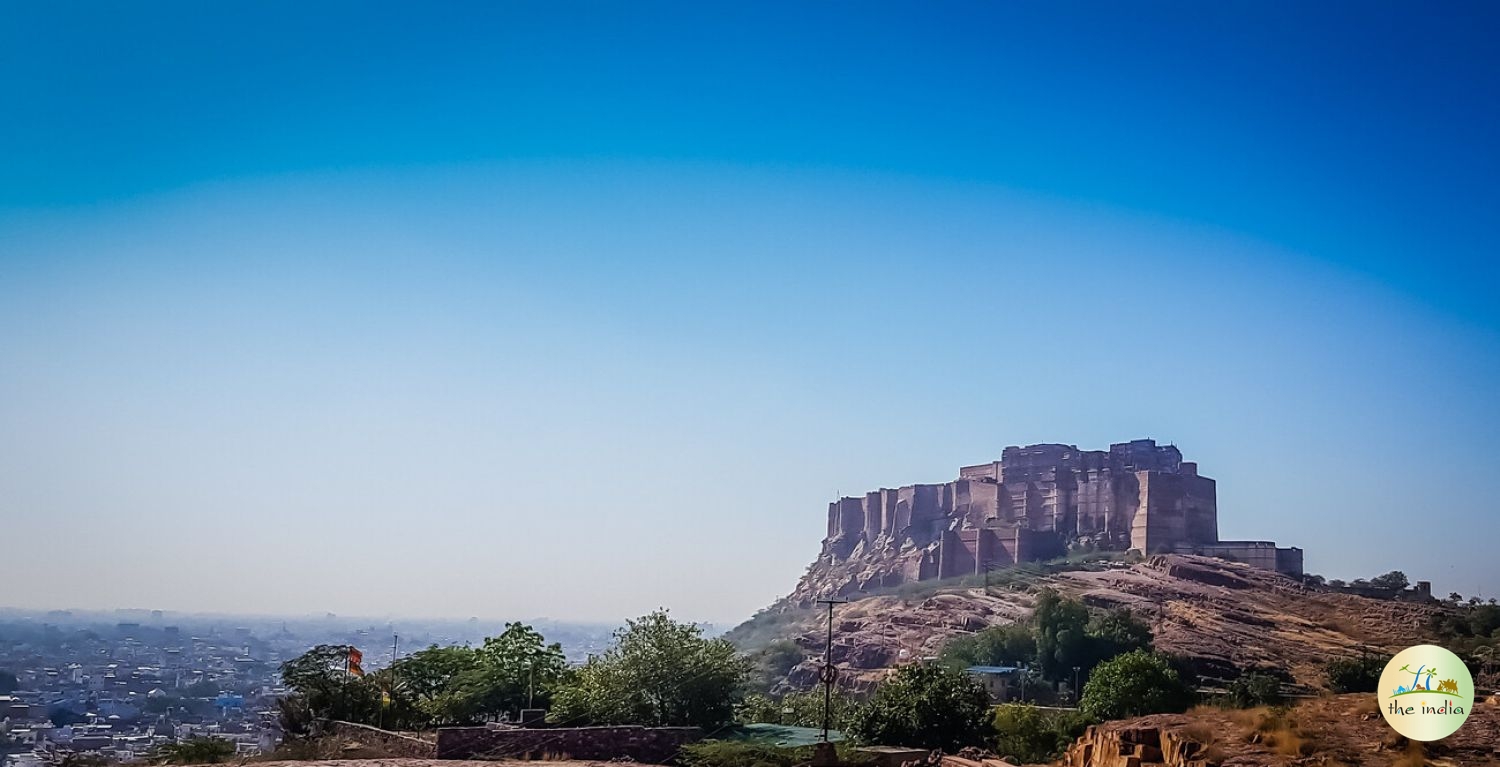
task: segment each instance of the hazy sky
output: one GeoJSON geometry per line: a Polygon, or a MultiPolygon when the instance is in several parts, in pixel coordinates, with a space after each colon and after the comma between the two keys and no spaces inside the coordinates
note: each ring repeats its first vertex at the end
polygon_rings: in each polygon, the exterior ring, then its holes
{"type": "Polygon", "coordinates": [[[1415,4],[717,3],[245,3],[11,4],[0,27],[0,553],[7,603],[25,606],[618,619],[666,605],[683,617],[732,623],[788,591],[817,552],[835,494],[943,480],[1011,445],[1053,440],[1095,449],[1139,436],[1174,442],[1219,483],[1220,535],[1303,546],[1309,571],[1351,579],[1400,568],[1446,592],[1500,594],[1500,493],[1489,482],[1500,434],[1498,6],[1456,3],[1429,17],[1415,4]]]}

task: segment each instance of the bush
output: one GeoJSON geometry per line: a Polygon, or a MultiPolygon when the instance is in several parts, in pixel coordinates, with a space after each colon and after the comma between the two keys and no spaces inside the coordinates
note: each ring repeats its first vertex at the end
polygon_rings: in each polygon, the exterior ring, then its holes
{"type": "Polygon", "coordinates": [[[1261,706],[1276,706],[1284,702],[1284,697],[1281,692],[1280,680],[1269,674],[1258,672],[1252,672],[1243,675],[1230,684],[1228,690],[1229,703],[1237,708],[1251,708],[1261,706]]]}
{"type": "Polygon", "coordinates": [[[1019,623],[1000,626],[992,626],[972,634],[962,635],[951,640],[942,648],[941,657],[944,663],[960,669],[976,665],[998,666],[1025,665],[1032,663],[1036,656],[1036,641],[1030,625],[1019,623]]]}
{"type": "MultiPolygon", "coordinates": [[[[684,767],[792,767],[806,764],[811,761],[813,750],[812,746],[794,747],[778,746],[767,742],[748,740],[704,740],[682,746],[676,761],[684,767]]],[[[840,743],[836,745],[841,765],[856,765],[869,762],[868,756],[857,753],[848,743],[840,743]]]]}
{"type": "MultiPolygon", "coordinates": [[[[736,719],[742,723],[765,723],[816,728],[822,727],[824,704],[824,694],[818,691],[788,693],[779,699],[759,694],[748,695],[738,709],[736,719]]],[[[854,702],[847,694],[835,690],[829,703],[830,727],[837,730],[846,730],[856,706],[854,702]]]]}
{"type": "Polygon", "coordinates": [[[1143,650],[1135,650],[1106,661],[1095,668],[1084,688],[1081,709],[1089,717],[1098,720],[1118,719],[1156,713],[1172,713],[1184,711],[1193,701],[1192,689],[1185,683],[1166,657],[1143,650]]]}
{"type": "Polygon", "coordinates": [[[197,737],[173,743],[163,744],[154,751],[152,760],[159,764],[177,764],[182,765],[218,763],[234,755],[236,750],[234,743],[221,739],[205,737],[197,737]]]}
{"type": "Polygon", "coordinates": [[[1008,704],[996,707],[993,721],[996,734],[994,752],[1022,763],[1039,763],[1050,762],[1058,758],[1068,746],[1082,734],[1090,722],[1084,714],[1077,712],[1057,712],[1020,704],[1008,704]]]}
{"type": "Polygon", "coordinates": [[[1341,658],[1330,661],[1324,666],[1330,691],[1337,693],[1375,692],[1378,688],[1379,679],[1386,663],[1376,656],[1366,655],[1355,658],[1341,658]]]}
{"type": "Polygon", "coordinates": [[[878,689],[872,699],[853,713],[848,732],[862,743],[945,750],[952,753],[963,747],[982,744],[990,733],[989,700],[986,692],[961,671],[937,665],[913,665],[900,668],[878,689]]]}
{"type": "Polygon", "coordinates": [[[683,745],[676,760],[684,767],[793,767],[798,764],[797,749],[788,748],[747,741],[706,740],[683,745]]]}

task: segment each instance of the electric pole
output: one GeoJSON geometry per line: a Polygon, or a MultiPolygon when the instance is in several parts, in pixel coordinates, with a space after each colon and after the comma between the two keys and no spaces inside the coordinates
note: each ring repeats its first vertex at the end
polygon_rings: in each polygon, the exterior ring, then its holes
{"type": "Polygon", "coordinates": [[[823,666],[820,672],[820,679],[825,689],[825,695],[822,725],[822,743],[828,743],[831,720],[831,698],[833,686],[837,679],[838,672],[831,659],[831,654],[833,635],[833,611],[835,605],[846,603],[847,600],[828,599],[818,600],[818,604],[826,604],[828,608],[827,619],[827,631],[823,666]]]}

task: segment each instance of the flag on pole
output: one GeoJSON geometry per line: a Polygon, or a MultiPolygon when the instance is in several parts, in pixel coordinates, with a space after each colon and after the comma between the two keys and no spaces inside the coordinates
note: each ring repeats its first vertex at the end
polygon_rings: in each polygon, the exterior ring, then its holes
{"type": "Polygon", "coordinates": [[[362,660],[362,653],[351,645],[348,649],[347,663],[346,666],[348,673],[354,676],[362,677],[364,673],[361,666],[362,660]]]}

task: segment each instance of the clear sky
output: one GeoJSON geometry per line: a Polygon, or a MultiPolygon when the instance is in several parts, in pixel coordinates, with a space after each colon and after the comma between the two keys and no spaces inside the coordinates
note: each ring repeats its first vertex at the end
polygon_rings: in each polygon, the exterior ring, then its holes
{"type": "Polygon", "coordinates": [[[8,603],[31,606],[617,619],[665,605],[684,617],[733,622],[788,591],[817,551],[835,495],[947,478],[1011,445],[1052,440],[1092,448],[1142,436],[1175,443],[1219,483],[1220,534],[1303,546],[1310,571],[1351,579],[1399,568],[1445,592],[1500,594],[1500,493],[1490,483],[1500,431],[1500,83],[1500,7],[1492,3],[1261,3],[236,3],[8,3],[0,21],[0,554],[8,603]]]}

